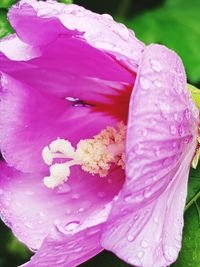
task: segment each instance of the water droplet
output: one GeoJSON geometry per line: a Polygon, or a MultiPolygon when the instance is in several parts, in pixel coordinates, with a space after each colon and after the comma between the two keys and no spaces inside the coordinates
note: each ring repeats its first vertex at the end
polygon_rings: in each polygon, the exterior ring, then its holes
{"type": "Polygon", "coordinates": [[[78,221],[74,221],[67,223],[65,226],[65,230],[68,231],[72,231],[76,229],[80,224],[80,222],[78,221]]]}
{"type": "Polygon", "coordinates": [[[113,20],[113,17],[111,15],[107,14],[102,14],[102,17],[112,20],[113,20]]]}
{"type": "Polygon", "coordinates": [[[148,243],[146,241],[142,241],[141,244],[142,249],[143,248],[147,248],[148,247],[148,243]]]}
{"type": "Polygon", "coordinates": [[[32,229],[34,229],[33,225],[31,223],[27,222],[24,223],[24,224],[27,228],[32,229]]]}
{"type": "Polygon", "coordinates": [[[148,133],[147,129],[143,128],[145,129],[142,129],[141,134],[143,137],[146,137],[148,133]]]}
{"type": "Polygon", "coordinates": [[[153,82],[155,86],[161,88],[163,86],[161,82],[157,80],[154,80],[153,82]]]}
{"type": "Polygon", "coordinates": [[[154,152],[156,156],[156,157],[160,157],[161,152],[159,148],[156,148],[154,151],[154,152]]]}
{"type": "Polygon", "coordinates": [[[184,125],[180,125],[178,129],[179,136],[184,136],[185,134],[185,130],[183,126],[184,125]]]}
{"type": "Polygon", "coordinates": [[[97,234],[100,230],[101,229],[95,228],[91,228],[87,231],[89,232],[85,232],[87,233],[85,234],[89,236],[97,234]]]}
{"type": "Polygon", "coordinates": [[[160,72],[162,69],[161,63],[157,60],[153,59],[151,59],[150,62],[152,69],[157,72],[160,72]]]}
{"type": "Polygon", "coordinates": [[[153,220],[155,224],[156,222],[156,225],[159,221],[157,217],[156,216],[153,220]]]}
{"type": "Polygon", "coordinates": [[[164,253],[166,258],[171,261],[175,260],[177,256],[177,252],[175,248],[171,247],[167,247],[167,245],[164,249],[164,253]]]}
{"type": "Polygon", "coordinates": [[[152,126],[155,126],[157,123],[157,121],[153,119],[152,119],[150,123],[151,123],[152,126]]]}
{"type": "Polygon", "coordinates": [[[82,208],[79,208],[78,213],[79,211],[79,213],[84,211],[85,210],[82,206],[82,208]]]}
{"type": "Polygon", "coordinates": [[[29,191],[25,191],[25,195],[30,196],[32,196],[34,193],[35,192],[29,191]]]}
{"type": "Polygon", "coordinates": [[[71,187],[66,183],[65,183],[61,185],[56,188],[55,191],[56,193],[61,194],[69,193],[71,191],[71,187]]]}
{"type": "Polygon", "coordinates": [[[162,102],[158,104],[158,108],[159,108],[161,113],[161,117],[163,117],[165,119],[169,118],[168,117],[169,112],[170,113],[171,108],[169,104],[162,102]]]}
{"type": "Polygon", "coordinates": [[[136,214],[134,217],[134,219],[136,222],[139,218],[140,217],[136,214]]]}
{"type": "Polygon", "coordinates": [[[65,212],[67,216],[68,215],[72,213],[70,212],[72,212],[70,208],[67,208],[65,212]]]}
{"type": "Polygon", "coordinates": [[[129,202],[133,200],[133,198],[132,194],[127,194],[124,198],[125,203],[126,202],[129,202]]]}
{"type": "Polygon", "coordinates": [[[144,153],[144,148],[142,144],[138,144],[137,143],[136,148],[135,150],[136,154],[141,155],[144,153]]]}
{"type": "Polygon", "coordinates": [[[113,180],[109,178],[108,177],[107,182],[110,184],[114,183],[113,182],[113,180]]]}
{"type": "Polygon", "coordinates": [[[126,27],[125,25],[121,24],[119,25],[121,26],[119,30],[120,35],[122,38],[122,39],[126,40],[125,41],[129,39],[129,31],[126,27]]]}
{"type": "Polygon", "coordinates": [[[176,148],[175,147],[177,146],[177,142],[175,140],[172,144],[172,147],[176,148]]]}
{"type": "Polygon", "coordinates": [[[162,164],[163,164],[164,167],[167,167],[172,164],[172,158],[170,157],[165,159],[164,159],[162,164]]]}
{"type": "Polygon", "coordinates": [[[175,112],[174,115],[174,120],[177,121],[178,121],[179,117],[178,119],[178,113],[175,112]]]}
{"type": "Polygon", "coordinates": [[[8,85],[8,81],[3,75],[1,78],[1,83],[3,86],[7,86],[8,85]]]}
{"type": "Polygon", "coordinates": [[[103,198],[105,196],[105,192],[100,191],[99,193],[98,191],[98,197],[103,198]]]}
{"type": "Polygon", "coordinates": [[[78,10],[75,10],[70,13],[73,14],[77,17],[84,17],[85,15],[82,11],[78,10]]]}
{"type": "Polygon", "coordinates": [[[80,197],[80,194],[79,193],[75,193],[72,195],[72,199],[77,199],[77,201],[80,197]]]}
{"type": "Polygon", "coordinates": [[[134,240],[134,236],[132,235],[128,235],[127,239],[130,243],[131,242],[134,240]]]}
{"type": "Polygon", "coordinates": [[[151,188],[146,188],[148,189],[145,189],[144,193],[144,197],[147,198],[148,198],[152,195],[152,191],[151,188]]]}
{"type": "Polygon", "coordinates": [[[61,258],[57,260],[56,263],[58,264],[62,264],[67,260],[65,258],[61,258]]]}
{"type": "Polygon", "coordinates": [[[171,135],[176,135],[177,131],[176,126],[174,125],[170,125],[170,131],[171,135]]]}
{"type": "Polygon", "coordinates": [[[189,136],[184,137],[182,141],[184,142],[182,143],[188,144],[192,141],[193,137],[192,135],[187,135],[189,136]]]}
{"type": "Polygon", "coordinates": [[[150,84],[149,80],[143,77],[141,77],[140,80],[140,84],[142,88],[142,89],[147,90],[149,89],[150,85],[150,84]]]}
{"type": "Polygon", "coordinates": [[[177,241],[181,241],[182,239],[182,238],[181,234],[177,235],[176,234],[175,238],[177,241]]]}
{"type": "Polygon", "coordinates": [[[185,109],[184,114],[185,119],[188,120],[191,118],[191,113],[189,109],[185,109]]]}
{"type": "Polygon", "coordinates": [[[139,251],[137,254],[138,258],[143,258],[144,254],[144,251],[139,251]]]}

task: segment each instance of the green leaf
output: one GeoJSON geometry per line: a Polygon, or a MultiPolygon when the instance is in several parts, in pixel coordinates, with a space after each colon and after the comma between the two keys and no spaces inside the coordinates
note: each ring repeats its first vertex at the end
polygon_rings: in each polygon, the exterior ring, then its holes
{"type": "Polygon", "coordinates": [[[199,194],[200,190],[200,163],[197,168],[198,169],[191,169],[190,172],[189,181],[188,190],[187,203],[185,209],[186,210],[188,210],[200,196],[199,194]]]}
{"type": "Polygon", "coordinates": [[[199,109],[200,111],[200,90],[197,88],[189,84],[188,83],[188,88],[190,91],[192,95],[192,97],[194,101],[199,109]]]}
{"type": "Polygon", "coordinates": [[[67,4],[72,4],[73,2],[73,0],[59,0],[59,2],[67,4]]]}
{"type": "Polygon", "coordinates": [[[184,233],[183,238],[182,249],[179,255],[179,257],[175,264],[174,264],[170,266],[177,267],[198,267],[200,263],[200,229],[199,214],[196,206],[197,204],[199,208],[200,202],[199,200],[196,205],[195,205],[194,205],[186,212],[185,216],[185,220],[184,233]]]}
{"type": "Polygon", "coordinates": [[[190,173],[189,184],[188,192],[187,203],[185,210],[185,224],[183,233],[183,237],[182,248],[180,253],[178,259],[175,264],[170,266],[177,267],[184,267],[186,266],[191,267],[195,267],[199,266],[200,258],[200,205],[200,166],[195,170],[191,169],[190,173]]]}
{"type": "Polygon", "coordinates": [[[0,10],[0,38],[1,38],[9,34],[13,33],[13,31],[7,19],[7,12],[4,10],[0,10]]]}
{"type": "Polygon", "coordinates": [[[189,1],[177,0],[174,3],[173,0],[169,0],[167,3],[160,8],[155,10],[149,11],[127,22],[128,26],[132,28],[135,32],[137,37],[142,40],[147,44],[152,43],[161,43],[176,51],[182,58],[186,68],[189,79],[193,82],[197,82],[200,81],[200,55],[199,51],[200,39],[200,7],[199,0],[193,0],[189,1]]]}
{"type": "Polygon", "coordinates": [[[17,2],[17,0],[1,0],[0,3],[0,8],[8,8],[13,4],[17,2]]]}

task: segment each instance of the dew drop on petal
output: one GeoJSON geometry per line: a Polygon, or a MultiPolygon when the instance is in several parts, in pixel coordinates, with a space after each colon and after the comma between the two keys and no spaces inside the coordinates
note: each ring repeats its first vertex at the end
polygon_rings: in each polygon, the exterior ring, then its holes
{"type": "Polygon", "coordinates": [[[82,11],[78,10],[75,10],[70,13],[74,15],[77,17],[84,17],[85,15],[82,11]]]}
{"type": "Polygon", "coordinates": [[[132,235],[128,235],[127,239],[130,243],[131,242],[134,240],[134,236],[132,235]]]}
{"type": "Polygon", "coordinates": [[[159,220],[158,219],[156,216],[153,220],[155,224],[156,223],[157,224],[159,220]]]}
{"type": "Polygon", "coordinates": [[[160,157],[161,152],[159,148],[156,148],[154,151],[154,152],[156,156],[156,157],[160,157]]]}
{"type": "Polygon", "coordinates": [[[153,59],[151,59],[150,62],[152,69],[157,72],[160,72],[162,69],[161,63],[157,60],[153,59]]]}
{"type": "Polygon", "coordinates": [[[141,243],[141,247],[143,248],[147,248],[148,247],[148,243],[147,242],[143,240],[141,243]]]}
{"type": "Polygon", "coordinates": [[[69,193],[71,191],[71,187],[66,183],[65,183],[61,185],[56,188],[55,191],[56,193],[61,194],[69,193]]]}
{"type": "Polygon", "coordinates": [[[141,155],[144,153],[143,147],[144,148],[142,144],[137,144],[136,149],[135,150],[136,154],[141,155]]]}
{"type": "Polygon", "coordinates": [[[77,193],[74,193],[72,196],[72,199],[76,199],[77,201],[80,197],[81,196],[77,193]]]}
{"type": "Polygon", "coordinates": [[[65,230],[68,231],[73,231],[74,230],[79,226],[80,222],[78,221],[74,221],[67,223],[65,226],[65,230]]]}
{"type": "Polygon", "coordinates": [[[188,120],[191,118],[191,113],[189,109],[185,109],[184,114],[185,119],[188,120]]]}
{"type": "Polygon", "coordinates": [[[144,254],[144,251],[139,251],[137,254],[138,258],[143,258],[144,254]]]}
{"type": "Polygon", "coordinates": [[[150,84],[149,80],[143,77],[141,77],[140,80],[140,84],[142,88],[142,89],[147,90],[149,89],[150,85],[150,84]]]}
{"type": "Polygon", "coordinates": [[[185,134],[185,130],[183,126],[184,125],[180,125],[178,129],[179,136],[184,136],[185,134]]]}
{"type": "Polygon", "coordinates": [[[147,198],[149,198],[152,194],[152,190],[150,188],[146,188],[148,189],[145,189],[144,193],[144,197],[147,198]]]}
{"type": "Polygon", "coordinates": [[[160,88],[162,87],[162,83],[158,80],[154,80],[153,84],[157,87],[160,88]]]}
{"type": "Polygon", "coordinates": [[[177,132],[176,127],[175,125],[170,125],[170,131],[171,135],[176,135],[177,132]]]}
{"type": "Polygon", "coordinates": [[[105,192],[100,191],[99,193],[98,191],[98,196],[99,198],[103,198],[105,196],[105,192]]]}
{"type": "Polygon", "coordinates": [[[112,20],[113,20],[113,17],[111,15],[107,14],[102,14],[102,17],[112,20]]]}

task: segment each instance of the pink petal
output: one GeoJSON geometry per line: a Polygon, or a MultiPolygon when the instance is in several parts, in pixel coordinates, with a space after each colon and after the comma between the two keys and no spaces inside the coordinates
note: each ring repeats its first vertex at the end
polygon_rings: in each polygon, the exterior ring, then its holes
{"type": "MultiPolygon", "coordinates": [[[[109,204],[121,188],[123,180],[123,172],[117,169],[113,169],[108,178],[101,179],[97,176],[89,175],[78,168],[74,167],[67,183],[52,190],[45,187],[43,183],[43,178],[47,173],[24,174],[9,167],[1,162],[0,189],[0,196],[1,216],[5,222],[12,230],[19,240],[23,242],[32,249],[39,249],[45,238],[50,241],[44,241],[41,250],[36,257],[37,261],[41,256],[41,261],[48,261],[57,253],[63,254],[65,248],[70,247],[71,242],[76,243],[75,247],[85,246],[85,251],[83,254],[89,255],[100,250],[99,233],[110,209],[109,204]],[[83,238],[82,235],[90,231],[87,227],[91,228],[97,243],[91,247],[86,237],[79,245],[79,238],[83,238]],[[50,250],[55,249],[55,254],[51,253],[50,257],[42,255],[43,247],[45,251],[48,242],[51,242],[50,250]],[[56,244],[60,246],[59,253],[55,248],[56,244]]],[[[67,251],[71,254],[72,247],[69,251],[65,250],[63,257],[67,256],[67,251]]],[[[59,259],[55,258],[53,263],[59,259]]]]}
{"type": "Polygon", "coordinates": [[[133,63],[137,64],[144,46],[139,40],[135,38],[134,33],[126,28],[124,25],[114,22],[111,16],[107,15],[101,15],[97,14],[75,5],[65,5],[60,3],[29,0],[23,0],[9,11],[9,19],[13,27],[22,40],[28,43],[37,45],[46,44],[51,41],[56,39],[59,34],[66,33],[66,28],[68,29],[67,33],[68,35],[75,34],[83,37],[92,45],[98,48],[108,51],[113,54],[122,57],[127,57],[133,63]]]}
{"type": "Polygon", "coordinates": [[[0,135],[1,149],[4,156],[9,165],[26,172],[32,172],[41,170],[46,168],[41,155],[43,148],[58,137],[68,139],[75,146],[80,139],[88,138],[97,134],[104,128],[110,125],[116,124],[116,120],[109,117],[101,113],[93,113],[90,107],[78,106],[73,107],[73,102],[51,96],[46,96],[45,94],[41,93],[35,88],[30,87],[14,79],[7,75],[2,75],[2,82],[3,90],[1,93],[1,104],[0,111],[1,115],[0,124],[0,135]]]}
{"type": "MultiPolygon", "coordinates": [[[[102,212],[95,213],[95,225],[93,221],[91,226],[90,223],[91,217],[87,218],[83,229],[77,229],[77,231],[71,234],[64,229],[60,229],[59,227],[54,227],[48,237],[44,241],[41,247],[37,253],[31,259],[30,261],[22,266],[31,267],[35,266],[40,267],[46,266],[55,267],[64,267],[68,266],[70,267],[77,266],[82,263],[93,257],[97,254],[101,252],[103,249],[100,244],[100,239],[102,230],[108,214],[110,210],[109,207],[102,212]]],[[[74,222],[74,226],[77,224],[74,222]]]]}
{"type": "Polygon", "coordinates": [[[165,267],[175,261],[181,246],[181,238],[183,223],[183,212],[186,196],[188,174],[191,160],[194,154],[196,143],[198,119],[198,112],[187,91],[185,73],[182,63],[176,54],[163,46],[151,45],[146,49],[141,62],[135,86],[132,95],[129,110],[127,149],[126,182],[118,198],[114,204],[105,229],[102,240],[103,247],[112,251],[124,260],[136,266],[143,267],[165,267]]]}
{"type": "Polygon", "coordinates": [[[8,58],[15,60],[25,60],[36,57],[41,54],[39,47],[34,47],[23,42],[18,38],[16,34],[14,34],[7,36],[0,40],[0,51],[5,54],[8,58]]]}

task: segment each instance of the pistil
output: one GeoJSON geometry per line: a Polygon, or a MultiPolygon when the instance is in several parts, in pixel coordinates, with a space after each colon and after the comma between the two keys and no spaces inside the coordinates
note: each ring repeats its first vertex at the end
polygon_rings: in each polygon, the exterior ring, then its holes
{"type": "Polygon", "coordinates": [[[99,134],[90,139],[80,140],[75,149],[68,140],[63,139],[59,139],[55,140],[43,149],[42,154],[45,163],[50,166],[50,176],[44,177],[44,184],[49,188],[54,188],[63,183],[67,181],[70,176],[70,168],[75,165],[79,165],[83,170],[93,175],[97,174],[101,177],[106,177],[112,164],[115,164],[123,169],[125,168],[125,145],[126,131],[126,127],[122,122],[117,125],[117,128],[112,127],[108,127],[100,132],[99,134]],[[66,159],[66,163],[58,163],[52,164],[57,159],[66,159]]]}

